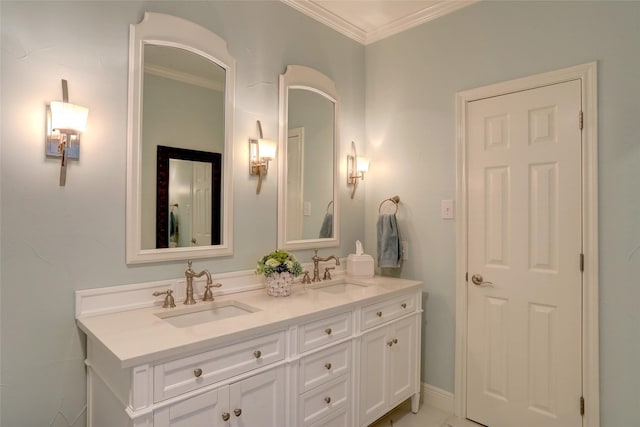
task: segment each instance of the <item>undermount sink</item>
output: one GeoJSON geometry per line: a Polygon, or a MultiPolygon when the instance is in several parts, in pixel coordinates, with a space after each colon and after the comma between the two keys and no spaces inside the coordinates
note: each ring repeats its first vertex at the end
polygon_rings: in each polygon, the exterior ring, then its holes
{"type": "Polygon", "coordinates": [[[182,328],[210,322],[244,315],[259,311],[255,308],[237,301],[226,301],[222,302],[215,302],[202,304],[198,304],[184,308],[176,309],[164,312],[155,313],[156,316],[176,327],[182,328]]]}
{"type": "Polygon", "coordinates": [[[367,285],[356,284],[350,283],[335,283],[331,284],[319,284],[312,286],[312,288],[320,291],[332,293],[342,293],[347,291],[366,288],[367,285]]]}

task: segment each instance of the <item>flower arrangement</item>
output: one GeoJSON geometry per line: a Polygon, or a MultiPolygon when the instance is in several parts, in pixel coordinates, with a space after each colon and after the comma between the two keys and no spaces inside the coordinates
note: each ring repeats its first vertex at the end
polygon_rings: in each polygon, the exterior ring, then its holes
{"type": "Polygon", "coordinates": [[[291,254],[283,250],[276,250],[263,257],[258,261],[256,273],[263,274],[267,277],[271,276],[275,273],[289,273],[295,277],[299,276],[302,272],[302,266],[296,259],[293,254],[291,254]]]}

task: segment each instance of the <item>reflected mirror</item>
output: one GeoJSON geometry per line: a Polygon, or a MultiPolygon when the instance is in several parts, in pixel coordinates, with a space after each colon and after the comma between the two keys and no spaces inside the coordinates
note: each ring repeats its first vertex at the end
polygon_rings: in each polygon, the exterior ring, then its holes
{"type": "Polygon", "coordinates": [[[300,66],[289,66],[280,79],[280,117],[279,170],[278,248],[298,249],[339,246],[338,234],[339,226],[337,203],[337,96],[334,83],[326,76],[311,68],[300,66]]]}
{"type": "Polygon", "coordinates": [[[183,19],[163,14],[146,13],[141,23],[131,26],[130,44],[129,129],[127,169],[127,263],[134,263],[199,258],[227,255],[232,253],[231,177],[232,153],[231,143],[233,95],[235,75],[235,62],[228,52],[224,41],[206,29],[183,19]]]}

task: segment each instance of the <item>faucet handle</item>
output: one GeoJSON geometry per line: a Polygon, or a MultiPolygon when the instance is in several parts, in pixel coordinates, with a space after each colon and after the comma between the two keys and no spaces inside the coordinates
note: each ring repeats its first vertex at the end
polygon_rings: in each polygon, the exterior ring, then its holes
{"type": "Polygon", "coordinates": [[[174,298],[172,294],[173,294],[173,290],[169,289],[167,291],[161,292],[157,291],[152,294],[154,296],[166,295],[162,306],[164,308],[172,308],[176,307],[174,298]]]}
{"type": "Polygon", "coordinates": [[[304,284],[310,284],[311,282],[311,280],[309,276],[309,271],[304,271],[303,273],[303,277],[301,283],[304,284]]]}
{"type": "Polygon", "coordinates": [[[330,280],[332,279],[331,275],[330,270],[334,270],[336,268],[334,267],[326,267],[324,273],[323,280],[330,280]]]}
{"type": "Polygon", "coordinates": [[[213,301],[214,299],[211,288],[214,287],[218,288],[222,286],[222,284],[218,283],[212,284],[214,283],[209,283],[205,285],[205,289],[202,301],[213,301]]]}

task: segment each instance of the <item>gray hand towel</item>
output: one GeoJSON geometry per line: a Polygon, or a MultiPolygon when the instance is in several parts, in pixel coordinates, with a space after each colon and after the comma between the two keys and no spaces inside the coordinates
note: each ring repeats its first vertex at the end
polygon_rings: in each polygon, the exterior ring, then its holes
{"type": "Polygon", "coordinates": [[[332,238],[333,236],[333,215],[331,212],[327,212],[324,217],[319,234],[319,238],[332,238]]]}
{"type": "Polygon", "coordinates": [[[377,246],[378,266],[381,268],[396,268],[400,267],[402,254],[401,245],[401,240],[396,218],[395,214],[380,214],[377,224],[377,246]]]}

